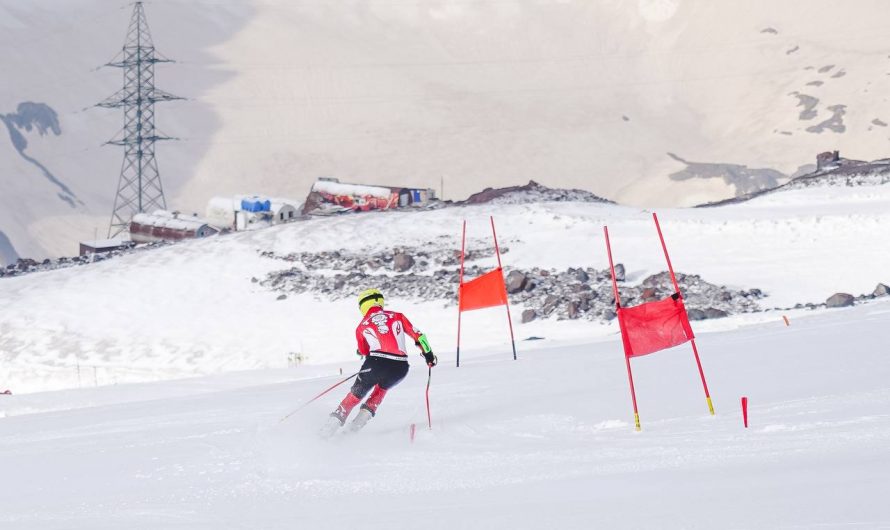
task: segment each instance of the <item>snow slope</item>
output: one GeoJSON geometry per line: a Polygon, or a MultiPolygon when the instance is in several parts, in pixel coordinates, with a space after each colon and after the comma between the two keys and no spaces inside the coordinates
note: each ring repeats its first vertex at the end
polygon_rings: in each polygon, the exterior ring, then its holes
{"type": "MultiPolygon", "coordinates": [[[[423,211],[336,216],[147,250],[92,264],[0,279],[0,390],[10,387],[16,394],[0,396],[0,528],[56,529],[179,528],[540,528],[890,528],[885,479],[890,471],[890,367],[884,339],[890,320],[890,299],[882,298],[845,309],[767,311],[693,324],[717,415],[710,417],[688,344],[632,361],[643,430],[636,434],[617,324],[547,320],[517,326],[519,361],[512,360],[501,308],[472,312],[463,321],[460,369],[453,366],[457,309],[446,301],[388,300],[427,332],[440,361],[431,378],[432,431],[425,428],[427,372],[414,355],[408,379],[389,393],[378,414],[360,435],[321,442],[315,433],[346,390],[341,387],[283,422],[279,419],[358,368],[352,336],[357,317],[353,292],[333,300],[308,294],[281,299],[251,279],[293,265],[262,252],[379,251],[408,245],[458,249],[461,219],[467,219],[470,249],[489,245],[489,215],[495,216],[505,267],[606,267],[601,226],[608,224],[616,260],[625,264],[631,284],[665,268],[649,212],[612,204],[555,202],[532,204],[493,204],[423,211]],[[750,429],[741,425],[739,397],[750,398],[750,429]],[[286,367],[291,353],[303,359],[298,366],[286,367]]],[[[886,277],[890,253],[883,241],[890,214],[890,185],[850,187],[817,187],[773,193],[740,204],[698,209],[661,209],[659,215],[675,268],[717,283],[765,290],[764,308],[821,301],[836,291],[869,292],[886,277]]],[[[474,263],[493,268],[496,259],[488,256],[474,263]]]]}
{"type": "MultiPolygon", "coordinates": [[[[203,211],[209,197],[248,193],[301,197],[318,176],[334,176],[350,182],[444,187],[445,198],[461,198],[481,187],[521,184],[531,179],[553,186],[585,189],[626,204],[650,206],[689,205],[725,198],[775,180],[794,172],[820,151],[836,149],[857,159],[886,157],[890,132],[890,68],[883,23],[889,7],[879,0],[754,2],[650,0],[599,3],[577,0],[402,0],[333,2],[264,0],[156,0],[145,6],[157,49],[180,63],[157,66],[157,86],[190,99],[157,106],[159,130],[184,140],[158,146],[159,165],[170,205],[184,211],[203,211]]],[[[45,104],[57,114],[61,133],[18,130],[28,139],[27,153],[84,202],[73,207],[59,198],[41,170],[5,145],[0,158],[0,227],[19,254],[34,257],[74,253],[77,241],[107,229],[122,152],[102,145],[121,127],[120,112],[87,108],[120,88],[120,71],[94,70],[122,46],[131,6],[103,1],[0,0],[1,69],[8,74],[0,89],[0,114],[10,116],[25,102],[45,104]]]]}
{"type": "MultiPolygon", "coordinates": [[[[666,269],[650,213],[613,204],[557,203],[470,206],[418,212],[396,212],[338,216],[174,245],[85,266],[0,279],[0,383],[20,392],[164,379],[237,370],[284,367],[292,353],[311,365],[353,359],[353,332],[357,316],[353,292],[345,292],[337,299],[304,294],[277,301],[278,294],[251,281],[267,273],[292,267],[292,263],[260,256],[265,250],[283,254],[344,249],[374,253],[405,246],[459,249],[461,220],[468,219],[469,249],[490,248],[489,215],[496,220],[505,269],[528,268],[608,267],[601,226],[609,225],[615,259],[627,266],[627,281],[633,283],[666,269]]],[[[850,188],[812,188],[777,193],[740,204],[708,209],[666,209],[659,212],[675,271],[699,274],[707,281],[743,289],[760,288],[766,293],[762,308],[787,308],[799,303],[821,303],[834,292],[871,293],[878,282],[889,283],[890,249],[877,242],[890,221],[890,185],[850,188]]],[[[429,336],[436,352],[452,352],[456,343],[457,311],[452,299],[433,302],[391,298],[390,305],[407,313],[429,336]]],[[[617,326],[576,321],[543,320],[515,326],[518,340],[533,336],[583,341],[617,334],[617,326]]],[[[505,313],[499,308],[472,313],[462,321],[465,346],[509,350],[505,313]]],[[[780,318],[768,312],[699,323],[696,330],[727,329],[780,318]]],[[[497,265],[493,256],[474,263],[489,269],[497,265]]],[[[515,323],[523,306],[511,307],[515,323]]],[[[785,311],[793,319],[802,311],[785,311]]],[[[532,344],[520,341],[520,351],[532,344]]]]}
{"type": "Polygon", "coordinates": [[[890,324],[890,302],[877,303],[793,319],[789,328],[778,320],[738,330],[699,334],[698,344],[718,415],[709,417],[689,346],[633,360],[643,431],[635,434],[620,343],[616,338],[572,345],[554,342],[512,360],[507,352],[469,350],[459,370],[446,359],[433,371],[430,397],[434,429],[426,430],[423,400],[427,371],[415,361],[407,379],[388,395],[377,416],[360,435],[321,442],[314,433],[341,396],[339,389],[281,424],[278,419],[338,379],[337,369],[356,370],[356,363],[246,373],[146,385],[128,385],[1,398],[0,441],[0,527],[36,529],[203,528],[513,528],[517,529],[646,528],[890,528],[890,510],[886,503],[886,478],[890,470],[890,367],[881,332],[890,324]],[[738,402],[742,394],[750,398],[750,429],[742,428],[738,402]],[[413,444],[408,437],[411,423],[419,428],[413,444]]]}

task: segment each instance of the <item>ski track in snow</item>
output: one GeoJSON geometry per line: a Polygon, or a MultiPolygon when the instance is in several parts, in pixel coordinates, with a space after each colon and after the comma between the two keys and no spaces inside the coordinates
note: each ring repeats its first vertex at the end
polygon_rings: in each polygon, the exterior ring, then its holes
{"type": "Polygon", "coordinates": [[[335,380],[326,366],[238,373],[200,379],[12,396],[3,403],[8,417],[0,421],[0,469],[8,476],[29,478],[0,484],[0,526],[36,528],[289,528],[306,525],[329,528],[386,528],[412,526],[422,517],[426,528],[515,528],[808,528],[889,527],[890,514],[883,500],[890,463],[890,369],[878,330],[890,324],[888,301],[796,319],[792,327],[772,323],[700,336],[699,347],[718,415],[709,417],[689,346],[633,360],[643,431],[635,433],[620,345],[617,340],[526,350],[515,363],[507,350],[486,353],[470,350],[460,369],[445,360],[434,370],[431,391],[433,430],[427,430],[423,396],[427,373],[417,362],[405,382],[389,394],[378,415],[362,433],[321,441],[315,433],[343,393],[338,389],[283,423],[279,418],[335,380]],[[742,429],[738,398],[749,395],[751,428],[742,429]],[[412,422],[419,428],[412,444],[407,433],[412,422]]]}

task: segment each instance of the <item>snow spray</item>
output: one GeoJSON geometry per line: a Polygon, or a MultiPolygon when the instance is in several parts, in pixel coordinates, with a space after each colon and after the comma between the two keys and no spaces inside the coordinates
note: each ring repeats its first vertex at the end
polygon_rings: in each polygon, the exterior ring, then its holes
{"type": "Polygon", "coordinates": [[[743,419],[744,427],[748,429],[748,398],[744,395],[741,399],[741,404],[743,419]]]}

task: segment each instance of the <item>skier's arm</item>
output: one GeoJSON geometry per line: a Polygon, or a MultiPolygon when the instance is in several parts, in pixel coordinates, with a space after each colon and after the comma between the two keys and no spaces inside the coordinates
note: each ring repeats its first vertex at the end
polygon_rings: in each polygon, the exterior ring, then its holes
{"type": "Polygon", "coordinates": [[[416,346],[421,349],[422,356],[430,367],[437,365],[437,359],[432,351],[427,338],[420,330],[416,329],[404,315],[402,315],[403,328],[415,341],[416,346]]]}
{"type": "Polygon", "coordinates": [[[427,338],[419,329],[415,328],[406,316],[402,313],[401,317],[403,328],[408,335],[415,341],[415,345],[419,347],[424,354],[432,352],[427,338]]]}
{"type": "Polygon", "coordinates": [[[431,353],[432,351],[427,338],[425,334],[422,334],[416,339],[415,344],[421,349],[422,353],[426,354],[427,353],[431,353]]]}

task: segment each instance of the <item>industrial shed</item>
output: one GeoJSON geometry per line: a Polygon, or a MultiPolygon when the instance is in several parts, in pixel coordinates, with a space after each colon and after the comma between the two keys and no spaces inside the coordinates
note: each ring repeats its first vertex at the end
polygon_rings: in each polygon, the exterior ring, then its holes
{"type": "Polygon", "coordinates": [[[303,213],[311,213],[315,214],[332,213],[343,211],[357,211],[386,210],[401,207],[422,206],[437,198],[433,189],[393,186],[382,186],[342,183],[336,178],[321,178],[313,184],[312,188],[303,208],[303,213]]]}
{"type": "Polygon", "coordinates": [[[285,198],[257,196],[238,196],[230,197],[214,197],[208,202],[206,219],[209,224],[220,229],[233,229],[238,231],[255,229],[275,224],[279,224],[293,221],[299,217],[300,202],[285,198]]]}
{"type": "Polygon", "coordinates": [[[215,234],[219,232],[202,219],[195,217],[182,217],[177,213],[157,211],[152,214],[139,213],[133,216],[130,225],[130,235],[132,240],[137,243],[144,243],[162,241],[179,241],[185,239],[205,238],[215,234]]]}
{"type": "Polygon", "coordinates": [[[278,199],[271,199],[270,210],[271,220],[273,224],[279,224],[294,220],[299,214],[297,209],[292,202],[282,202],[278,199]]]}
{"type": "Polygon", "coordinates": [[[220,229],[235,229],[235,213],[238,209],[236,206],[236,200],[232,197],[214,197],[209,200],[206,211],[205,220],[211,225],[220,229]]]}
{"type": "Polygon", "coordinates": [[[103,239],[105,240],[83,241],[79,243],[79,255],[82,256],[90,254],[97,254],[104,253],[131,248],[135,245],[134,241],[118,239],[103,239]]]}

